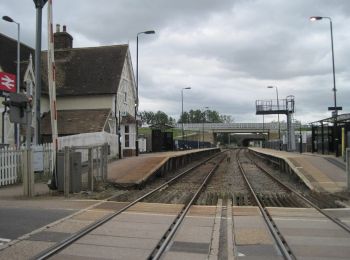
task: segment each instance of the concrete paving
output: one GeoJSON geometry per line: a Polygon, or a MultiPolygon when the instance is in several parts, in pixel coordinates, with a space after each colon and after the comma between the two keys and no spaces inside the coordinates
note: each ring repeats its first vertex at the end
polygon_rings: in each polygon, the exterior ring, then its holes
{"type": "MultiPolygon", "coordinates": [[[[268,208],[268,210],[294,255],[299,259],[349,259],[350,253],[350,234],[329,220],[314,209],[308,208],[303,209],[283,208],[268,208]]],[[[349,209],[335,209],[337,210],[332,210],[334,214],[341,214],[345,218],[350,218],[350,213],[349,209]]]]}
{"type": "Polygon", "coordinates": [[[233,218],[235,249],[235,255],[237,259],[282,259],[280,252],[276,248],[272,237],[268,230],[267,226],[262,217],[257,207],[233,207],[233,218]]]}
{"type": "Polygon", "coordinates": [[[212,259],[216,259],[217,255],[211,255],[211,251],[216,251],[218,254],[219,244],[213,244],[212,242],[219,239],[220,233],[214,231],[221,228],[215,225],[215,220],[218,215],[218,210],[220,213],[222,209],[220,204],[219,209],[215,206],[192,206],[189,212],[186,216],[183,222],[179,228],[166,252],[163,255],[163,259],[169,260],[172,259],[207,259],[210,254],[212,259]]]}
{"type": "MultiPolygon", "coordinates": [[[[0,259],[28,259],[33,256],[68,237],[74,233],[89,225],[107,215],[112,213],[112,210],[105,209],[102,207],[93,208],[98,205],[104,203],[104,201],[86,200],[67,200],[60,197],[51,196],[35,197],[31,199],[18,197],[16,192],[17,188],[13,187],[12,197],[6,196],[4,198],[0,197],[1,218],[0,231],[1,236],[7,236],[0,238],[0,259]]],[[[126,203],[115,203],[114,209],[123,207],[126,203]]]]}
{"type": "Polygon", "coordinates": [[[249,149],[259,153],[279,158],[285,161],[290,167],[310,189],[317,191],[336,192],[344,191],[346,187],[346,174],[342,162],[336,159],[335,157],[315,154],[304,154],[280,151],[266,148],[249,148],[249,149]],[[338,163],[334,163],[335,160],[338,163]]]}
{"type": "MultiPolygon", "coordinates": [[[[0,198],[1,200],[10,199],[24,199],[25,197],[23,196],[24,192],[23,185],[21,184],[13,184],[15,185],[11,185],[0,187],[0,198]]],[[[34,188],[34,196],[42,196],[49,195],[50,191],[46,183],[35,183],[34,188]]]]}
{"type": "Polygon", "coordinates": [[[99,259],[103,258],[110,259],[147,259],[147,258],[165,233],[182,207],[182,205],[152,204],[139,203],[117,216],[107,223],[99,227],[93,231],[87,236],[79,240],[71,246],[67,247],[52,259],[99,259]]]}

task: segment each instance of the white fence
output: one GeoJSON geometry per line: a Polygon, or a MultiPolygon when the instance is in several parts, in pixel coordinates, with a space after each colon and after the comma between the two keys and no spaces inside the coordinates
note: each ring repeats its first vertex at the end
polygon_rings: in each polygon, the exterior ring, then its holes
{"type": "Polygon", "coordinates": [[[21,158],[22,152],[20,149],[19,151],[14,148],[2,148],[4,149],[0,149],[0,187],[3,186],[16,183],[17,182],[20,175],[22,166],[21,162],[21,158]]]}
{"type": "MultiPolygon", "coordinates": [[[[108,143],[110,150],[110,157],[118,157],[118,136],[114,134],[110,134],[105,132],[96,132],[94,133],[87,133],[74,135],[70,136],[60,137],[58,141],[59,143],[59,149],[63,149],[66,146],[70,147],[74,147],[79,146],[77,147],[99,146],[108,143]]],[[[82,162],[86,162],[88,159],[88,151],[89,150],[85,149],[78,152],[82,152],[82,162]]]]}
{"type": "MultiPolygon", "coordinates": [[[[118,139],[116,135],[103,132],[98,132],[96,133],[89,133],[63,137],[59,137],[59,149],[62,149],[66,146],[72,147],[81,146],[89,147],[94,146],[96,147],[108,143],[110,149],[110,153],[109,157],[118,157],[118,139]]],[[[16,183],[21,178],[22,168],[22,155],[24,147],[22,147],[19,151],[14,148],[6,148],[0,149],[0,187],[3,186],[16,183]]],[[[49,176],[53,171],[54,166],[53,161],[52,144],[42,144],[44,145],[32,146],[33,154],[33,170],[42,172],[49,176]]],[[[88,149],[80,149],[79,152],[82,152],[82,162],[86,162],[88,159],[88,149]]],[[[97,158],[99,155],[99,149],[93,152],[93,158],[97,158]]]]}

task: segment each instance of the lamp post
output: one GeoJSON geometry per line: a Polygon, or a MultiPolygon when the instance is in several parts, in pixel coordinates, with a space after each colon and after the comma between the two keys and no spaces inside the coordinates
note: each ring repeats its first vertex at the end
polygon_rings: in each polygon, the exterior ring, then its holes
{"type": "MultiPolygon", "coordinates": [[[[16,85],[17,87],[16,92],[19,93],[20,91],[20,23],[17,22],[10,17],[8,16],[3,16],[2,18],[3,20],[8,22],[17,24],[17,70],[16,85]]],[[[14,134],[15,138],[15,143],[18,148],[20,146],[19,129],[19,124],[16,123],[14,126],[15,128],[14,134]]]]}
{"type": "Polygon", "coordinates": [[[38,144],[41,142],[40,134],[41,122],[41,101],[40,103],[41,95],[41,50],[42,28],[42,10],[44,6],[48,0],[33,0],[36,10],[36,36],[35,59],[35,98],[36,102],[35,107],[36,125],[36,129],[34,137],[35,139],[35,143],[38,144]]]}
{"type": "Polygon", "coordinates": [[[184,144],[184,124],[183,120],[184,122],[183,113],[183,90],[188,90],[192,88],[190,87],[184,87],[186,88],[182,88],[181,91],[182,108],[181,118],[182,126],[182,140],[184,144]]]}
{"type": "Polygon", "coordinates": [[[334,102],[334,108],[327,108],[330,110],[334,110],[333,116],[334,118],[334,144],[335,148],[336,156],[339,156],[338,147],[337,128],[337,122],[338,110],[339,110],[343,109],[341,107],[337,107],[336,86],[335,73],[334,51],[333,36],[333,32],[332,19],[329,17],[315,16],[310,17],[311,22],[312,21],[316,21],[320,20],[325,19],[329,20],[330,24],[331,47],[332,55],[332,62],[333,82],[334,102]]]}
{"type": "Polygon", "coordinates": [[[279,110],[280,110],[279,103],[279,99],[278,90],[277,86],[267,86],[267,88],[274,88],[276,89],[277,101],[278,117],[278,132],[279,146],[279,150],[281,150],[281,136],[280,125],[279,110]]]}
{"type": "Polygon", "coordinates": [[[138,132],[137,115],[139,102],[138,91],[138,52],[138,47],[139,35],[144,34],[155,34],[155,31],[153,30],[148,30],[150,31],[145,31],[137,33],[136,46],[136,95],[135,114],[135,123],[136,129],[135,142],[136,156],[140,155],[139,154],[138,139],[138,132]]]}
{"type": "Polygon", "coordinates": [[[203,113],[202,129],[202,146],[204,149],[204,130],[205,116],[206,110],[210,109],[208,108],[210,107],[206,107],[204,108],[205,110],[203,113]]]}
{"type": "Polygon", "coordinates": [[[265,129],[265,125],[264,114],[262,115],[263,117],[263,140],[262,147],[265,148],[265,134],[264,133],[265,129]]]}

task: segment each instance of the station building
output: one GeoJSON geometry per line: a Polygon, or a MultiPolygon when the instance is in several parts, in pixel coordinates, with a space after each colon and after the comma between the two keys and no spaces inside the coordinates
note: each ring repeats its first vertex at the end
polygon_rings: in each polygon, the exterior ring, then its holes
{"type": "MultiPolygon", "coordinates": [[[[89,145],[83,134],[89,134],[89,139],[93,140],[96,133],[95,141],[101,141],[101,136],[112,145],[111,149],[116,157],[121,150],[122,155],[127,156],[135,154],[136,150],[136,128],[135,105],[137,101],[136,92],[136,86],[129,48],[128,44],[95,47],[73,48],[73,37],[67,31],[66,25],[62,29],[57,25],[54,35],[56,78],[56,88],[59,142],[68,145],[89,145]]],[[[49,97],[47,74],[47,51],[43,51],[41,59],[42,93],[40,102],[41,106],[40,142],[51,142],[51,131],[49,97]]],[[[0,51],[7,54],[0,56],[0,69],[5,72],[16,74],[16,55],[17,41],[6,36],[0,34],[0,51]],[[12,50],[5,53],[4,48],[12,50]]],[[[34,55],[34,49],[28,46],[21,45],[21,81],[23,81],[24,72],[28,64],[29,55],[34,55]]],[[[2,144],[14,145],[13,130],[13,124],[7,122],[3,125],[7,125],[6,137],[2,144]]],[[[5,108],[1,104],[1,113],[5,108]]]]}

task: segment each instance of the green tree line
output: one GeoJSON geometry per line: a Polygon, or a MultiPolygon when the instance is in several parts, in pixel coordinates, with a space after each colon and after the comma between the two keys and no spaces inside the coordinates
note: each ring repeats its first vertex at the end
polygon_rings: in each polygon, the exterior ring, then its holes
{"type": "MultiPolygon", "coordinates": [[[[217,111],[213,110],[208,110],[202,111],[198,109],[193,111],[192,108],[189,112],[185,111],[181,116],[177,123],[207,123],[232,123],[233,121],[232,117],[228,115],[220,115],[217,111]]],[[[176,120],[172,117],[167,115],[165,112],[161,111],[154,112],[152,111],[143,111],[139,114],[141,114],[141,119],[143,124],[153,125],[158,124],[167,124],[172,125],[176,124],[176,120]]]]}

